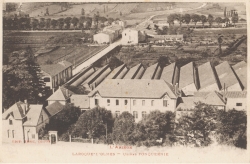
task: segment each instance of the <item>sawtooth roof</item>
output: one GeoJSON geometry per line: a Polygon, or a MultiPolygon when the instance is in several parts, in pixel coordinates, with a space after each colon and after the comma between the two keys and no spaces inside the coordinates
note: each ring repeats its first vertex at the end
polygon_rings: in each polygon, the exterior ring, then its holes
{"type": "Polygon", "coordinates": [[[194,83],[194,71],[193,62],[191,62],[185,65],[180,68],[180,72],[179,87],[181,89],[193,83],[194,83]]]}
{"type": "Polygon", "coordinates": [[[238,63],[233,66],[232,66],[236,74],[244,88],[244,90],[247,90],[247,63],[244,61],[242,61],[238,63]]]}

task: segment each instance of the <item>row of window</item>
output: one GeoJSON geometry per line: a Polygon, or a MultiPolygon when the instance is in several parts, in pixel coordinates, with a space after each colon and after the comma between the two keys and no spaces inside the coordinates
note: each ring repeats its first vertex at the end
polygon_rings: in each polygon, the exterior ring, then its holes
{"type": "MultiPolygon", "coordinates": [[[[163,100],[163,106],[166,107],[167,107],[167,100],[163,100]]],[[[95,99],[95,105],[99,105],[99,99],[95,99]]],[[[110,106],[110,101],[111,103],[110,99],[107,99],[107,106],[110,106]]],[[[136,106],[137,102],[137,100],[133,100],[133,106],[136,106]]],[[[119,100],[116,100],[116,106],[119,106],[120,103],[119,100]]],[[[124,100],[124,105],[127,105],[128,104],[128,100],[124,100]]],[[[145,100],[142,100],[142,106],[145,106],[145,100]]],[[[151,106],[154,106],[154,100],[151,100],[151,106]]]]}
{"type": "MultiPolygon", "coordinates": [[[[133,111],[133,115],[136,120],[138,117],[138,112],[137,111],[133,111]]],[[[120,113],[120,111],[115,111],[115,116],[116,118],[119,117],[120,113]]],[[[145,118],[146,114],[146,111],[142,111],[142,118],[145,118]]]]}

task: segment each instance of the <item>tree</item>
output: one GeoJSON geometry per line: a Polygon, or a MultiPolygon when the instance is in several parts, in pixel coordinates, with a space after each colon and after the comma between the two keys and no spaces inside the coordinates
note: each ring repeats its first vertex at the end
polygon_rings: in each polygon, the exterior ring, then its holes
{"type": "Polygon", "coordinates": [[[73,23],[74,29],[75,29],[79,21],[79,19],[75,17],[73,17],[73,19],[71,21],[72,25],[73,23]]]}
{"type": "Polygon", "coordinates": [[[219,111],[218,116],[217,132],[218,138],[217,138],[219,143],[223,144],[234,145],[237,147],[243,148],[246,149],[247,145],[246,128],[247,130],[247,116],[245,111],[238,111],[234,109],[226,111],[219,111]]]}
{"type": "Polygon", "coordinates": [[[201,15],[200,19],[202,23],[204,29],[204,25],[207,21],[207,20],[206,16],[202,15],[201,15]]]}
{"type": "Polygon", "coordinates": [[[219,35],[217,41],[218,41],[219,49],[219,55],[222,55],[222,52],[221,45],[223,41],[222,37],[224,36],[219,35]]]}
{"type": "Polygon", "coordinates": [[[79,107],[76,107],[72,104],[67,103],[62,109],[62,110],[51,118],[49,123],[46,127],[46,130],[54,130],[58,131],[59,136],[60,135],[64,133],[68,130],[70,126],[77,122],[77,121],[81,114],[81,111],[79,107]]]}
{"type": "Polygon", "coordinates": [[[175,19],[179,21],[180,26],[180,28],[182,24],[185,20],[185,17],[182,16],[182,14],[177,14],[175,19]]]}
{"type": "Polygon", "coordinates": [[[58,21],[58,25],[60,30],[62,30],[64,23],[64,18],[60,18],[56,21],[58,21]]]}
{"type": "Polygon", "coordinates": [[[213,106],[198,102],[195,107],[189,111],[190,114],[183,115],[178,121],[176,129],[176,132],[180,134],[185,137],[186,144],[195,144],[198,142],[203,146],[208,146],[212,141],[210,137],[211,132],[215,130],[216,128],[216,124],[217,108],[213,107],[213,106]]]}
{"type": "Polygon", "coordinates": [[[163,67],[162,68],[169,64],[170,64],[169,58],[166,56],[160,56],[158,60],[159,66],[163,67]]]}
{"type": "Polygon", "coordinates": [[[101,136],[106,135],[106,127],[107,129],[107,133],[111,133],[112,131],[113,124],[113,120],[111,112],[103,108],[97,107],[96,106],[95,108],[85,111],[79,118],[75,125],[75,126],[72,131],[72,134],[77,136],[86,137],[90,139],[93,138],[97,138],[101,136]]]}
{"type": "Polygon", "coordinates": [[[237,15],[233,15],[232,18],[232,22],[234,25],[235,28],[235,23],[239,22],[238,21],[238,16],[237,15]]]}
{"type": "Polygon", "coordinates": [[[112,56],[109,60],[108,64],[109,64],[110,69],[112,70],[119,66],[123,64],[123,62],[116,57],[114,56],[112,56]]]}
{"type": "Polygon", "coordinates": [[[184,20],[187,25],[188,26],[191,20],[191,18],[190,14],[185,14],[184,19],[184,20]]]}
{"type": "Polygon", "coordinates": [[[221,17],[217,17],[215,20],[218,24],[219,27],[220,23],[222,23],[222,21],[223,21],[221,17]]]}
{"type": "Polygon", "coordinates": [[[39,22],[37,19],[33,19],[31,22],[31,24],[32,30],[36,30],[38,26],[39,22]]]}
{"type": "Polygon", "coordinates": [[[201,19],[199,15],[195,14],[194,14],[192,15],[191,16],[192,21],[195,23],[195,29],[196,27],[197,21],[198,23],[201,19]]]}
{"type": "Polygon", "coordinates": [[[47,6],[46,11],[46,15],[49,15],[49,10],[47,6]]]}
{"type": "Polygon", "coordinates": [[[133,115],[128,112],[123,112],[119,117],[115,119],[113,131],[113,140],[117,142],[130,143],[130,142],[135,125],[135,121],[133,115]]]}
{"type": "Polygon", "coordinates": [[[174,24],[174,20],[176,19],[177,15],[175,14],[170,14],[169,16],[168,14],[167,21],[169,23],[169,27],[171,24],[174,24]]]}
{"type": "Polygon", "coordinates": [[[110,24],[115,20],[112,18],[108,18],[109,25],[110,24]]]}
{"type": "Polygon", "coordinates": [[[64,23],[66,24],[66,29],[69,29],[70,28],[70,24],[72,19],[71,17],[68,17],[64,19],[64,23]]]}
{"type": "Polygon", "coordinates": [[[82,29],[84,28],[83,23],[84,25],[85,17],[83,16],[81,16],[79,20],[79,28],[82,29]]]}
{"type": "Polygon", "coordinates": [[[51,20],[51,25],[54,30],[55,28],[58,24],[58,21],[54,19],[51,20]]]}
{"type": "Polygon", "coordinates": [[[85,11],[83,7],[81,10],[81,15],[84,16],[85,16],[85,11]]]}
{"type": "Polygon", "coordinates": [[[39,24],[39,28],[42,29],[45,27],[45,18],[40,18],[39,24]]]}
{"type": "Polygon", "coordinates": [[[120,10],[120,16],[122,16],[122,12],[120,10]]]}
{"type": "Polygon", "coordinates": [[[213,16],[210,14],[208,16],[207,22],[208,21],[209,23],[210,29],[214,20],[213,16]]]}
{"type": "Polygon", "coordinates": [[[50,27],[51,23],[51,18],[47,18],[45,24],[47,31],[50,27]]]}
{"type": "Polygon", "coordinates": [[[227,9],[225,6],[224,11],[224,17],[227,17],[226,13],[226,9],[227,9]]]}

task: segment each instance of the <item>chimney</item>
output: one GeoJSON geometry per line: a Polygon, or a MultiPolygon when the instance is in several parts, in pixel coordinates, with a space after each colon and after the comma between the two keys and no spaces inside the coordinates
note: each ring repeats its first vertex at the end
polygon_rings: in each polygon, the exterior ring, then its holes
{"type": "Polygon", "coordinates": [[[24,101],[24,110],[25,114],[27,114],[29,107],[27,100],[26,98],[24,101]]]}
{"type": "Polygon", "coordinates": [[[67,88],[65,91],[66,97],[69,97],[69,93],[67,88]]]}
{"type": "Polygon", "coordinates": [[[176,95],[177,95],[178,85],[178,83],[176,83],[174,89],[176,95]]]}

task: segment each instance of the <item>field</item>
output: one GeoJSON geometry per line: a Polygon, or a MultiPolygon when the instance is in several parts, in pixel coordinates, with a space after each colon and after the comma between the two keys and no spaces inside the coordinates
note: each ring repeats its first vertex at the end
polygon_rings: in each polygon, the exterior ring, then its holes
{"type": "Polygon", "coordinates": [[[115,148],[116,145],[93,144],[72,142],[72,143],[59,141],[57,144],[51,145],[48,143],[38,143],[16,144],[2,144],[2,154],[1,161],[5,163],[10,162],[46,162],[62,162],[66,163],[79,162],[83,163],[84,162],[88,163],[92,162],[96,162],[100,163],[104,161],[107,163],[116,162],[123,163],[127,162],[132,163],[140,163],[138,162],[147,163],[155,163],[159,162],[163,163],[174,162],[183,163],[181,162],[190,163],[188,162],[197,163],[208,163],[212,162],[227,163],[239,163],[243,162],[245,163],[249,162],[249,151],[229,146],[213,145],[203,148],[192,148],[183,146],[169,147],[138,147],[132,146],[131,149],[121,149],[115,148]],[[41,159],[41,155],[43,156],[41,159]]]}

